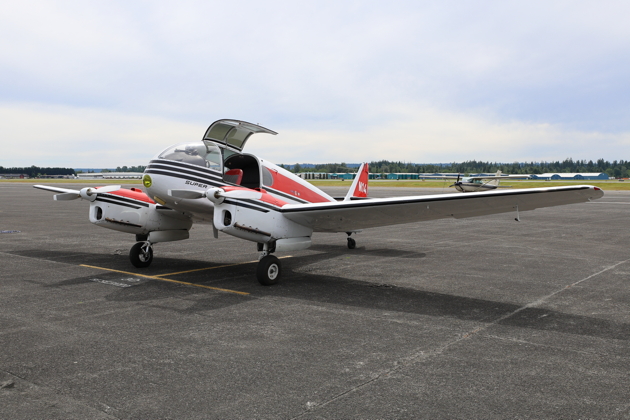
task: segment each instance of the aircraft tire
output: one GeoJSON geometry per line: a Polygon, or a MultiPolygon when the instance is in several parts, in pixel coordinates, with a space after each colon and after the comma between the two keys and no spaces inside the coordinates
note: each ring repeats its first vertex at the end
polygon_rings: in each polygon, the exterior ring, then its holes
{"type": "Polygon", "coordinates": [[[356,242],[353,238],[349,237],[347,239],[347,245],[349,249],[355,249],[356,247],[356,242]]]}
{"type": "Polygon", "coordinates": [[[143,268],[147,267],[151,264],[153,257],[153,251],[151,245],[148,249],[148,253],[146,255],[142,250],[144,243],[142,242],[137,242],[131,249],[129,255],[132,265],[138,268],[143,268]]]}
{"type": "Polygon", "coordinates": [[[272,255],[267,255],[260,260],[257,267],[257,278],[260,284],[266,286],[274,285],[278,283],[281,275],[281,265],[280,260],[276,257],[272,255]]]}

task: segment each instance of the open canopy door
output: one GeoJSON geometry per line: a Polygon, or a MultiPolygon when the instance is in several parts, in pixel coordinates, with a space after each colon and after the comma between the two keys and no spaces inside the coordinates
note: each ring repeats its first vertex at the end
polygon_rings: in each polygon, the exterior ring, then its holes
{"type": "Polygon", "coordinates": [[[210,141],[221,144],[236,151],[241,152],[248,138],[253,134],[264,133],[275,135],[278,133],[255,124],[237,120],[222,119],[215,122],[210,125],[205,134],[203,140],[210,141]]]}

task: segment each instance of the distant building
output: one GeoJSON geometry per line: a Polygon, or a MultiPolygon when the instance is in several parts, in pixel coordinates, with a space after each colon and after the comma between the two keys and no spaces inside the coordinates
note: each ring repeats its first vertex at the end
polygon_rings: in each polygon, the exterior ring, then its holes
{"type": "Polygon", "coordinates": [[[320,172],[301,172],[297,174],[300,178],[305,179],[329,179],[331,174],[320,172]]]}
{"type": "Polygon", "coordinates": [[[50,179],[72,179],[77,178],[73,175],[42,175],[37,178],[50,179]]]}
{"type": "Polygon", "coordinates": [[[7,179],[25,179],[29,178],[28,174],[0,174],[0,178],[7,179]]]}
{"type": "Polygon", "coordinates": [[[543,180],[608,180],[609,176],[603,172],[598,173],[550,173],[530,175],[532,179],[543,180]]]}
{"type": "Polygon", "coordinates": [[[144,173],[138,172],[101,172],[97,173],[81,173],[77,174],[78,179],[86,179],[90,180],[95,179],[142,179],[144,173]]]}

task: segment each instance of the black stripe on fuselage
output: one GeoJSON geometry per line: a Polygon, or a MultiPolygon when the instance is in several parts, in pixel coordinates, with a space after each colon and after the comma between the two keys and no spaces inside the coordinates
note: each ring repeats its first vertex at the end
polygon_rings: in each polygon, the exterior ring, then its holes
{"type": "Polygon", "coordinates": [[[214,176],[220,180],[222,176],[221,172],[200,166],[181,162],[169,160],[151,160],[149,164],[148,168],[154,165],[169,165],[174,167],[180,170],[180,168],[200,172],[206,175],[210,176],[214,176]]]}
{"type": "Polygon", "coordinates": [[[135,205],[126,203],[115,200],[112,200],[105,197],[97,196],[98,197],[94,200],[97,201],[104,202],[106,203],[118,205],[135,209],[139,209],[142,207],[135,205]]]}
{"type": "MultiPolygon", "coordinates": [[[[223,202],[230,204],[242,207],[247,208],[265,213],[269,213],[269,210],[258,207],[252,205],[239,200],[227,199],[223,202]]],[[[257,201],[256,204],[260,204],[257,201]]]]}
{"type": "Polygon", "coordinates": [[[117,195],[113,194],[106,194],[100,193],[97,197],[102,197],[110,199],[119,201],[122,203],[134,204],[139,206],[148,207],[149,207],[149,203],[142,201],[130,198],[117,195]]]}
{"type": "MultiPolygon", "coordinates": [[[[350,204],[339,204],[342,202],[338,202],[334,206],[319,206],[313,207],[309,206],[287,209],[283,208],[277,209],[282,213],[305,212],[327,210],[334,210],[350,208],[367,207],[374,207],[403,204],[411,204],[425,202],[435,202],[472,199],[483,197],[491,197],[499,194],[482,192],[457,195],[446,197],[432,196],[428,198],[423,197],[419,198],[396,201],[375,201],[379,199],[355,201],[350,204]]],[[[544,194],[549,191],[534,191],[522,190],[520,191],[511,191],[500,194],[502,196],[512,196],[536,194],[544,194]]],[[[589,186],[583,187],[575,187],[562,190],[563,191],[573,191],[589,189],[589,186]]]]}
{"type": "Polygon", "coordinates": [[[215,174],[204,171],[194,171],[180,168],[180,167],[167,164],[151,164],[146,168],[145,172],[149,172],[151,170],[161,170],[172,171],[179,174],[185,174],[199,178],[209,180],[206,182],[223,182],[222,178],[215,174]]]}
{"type": "Polygon", "coordinates": [[[199,177],[182,174],[180,173],[168,172],[161,170],[146,169],[145,173],[165,176],[179,178],[184,180],[188,180],[197,182],[201,184],[206,184],[210,186],[218,187],[225,186],[226,182],[218,182],[214,180],[210,180],[206,178],[199,178],[199,177]]]}
{"type": "Polygon", "coordinates": [[[272,204],[267,203],[261,200],[251,199],[242,199],[243,202],[246,202],[252,204],[271,210],[278,210],[279,207],[272,204]]]}

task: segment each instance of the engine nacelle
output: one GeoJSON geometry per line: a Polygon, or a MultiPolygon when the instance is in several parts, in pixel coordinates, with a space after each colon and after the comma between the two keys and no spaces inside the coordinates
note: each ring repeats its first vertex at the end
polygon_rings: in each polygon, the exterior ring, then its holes
{"type": "Polygon", "coordinates": [[[280,212],[269,210],[265,211],[239,205],[231,204],[227,202],[215,204],[214,215],[214,224],[217,229],[233,236],[259,243],[274,243],[278,240],[282,240],[284,245],[283,250],[294,249],[290,246],[295,242],[295,249],[304,249],[310,246],[311,229],[285,218],[280,212]],[[283,241],[288,238],[303,238],[299,241],[283,241]]]}
{"type": "Polygon", "coordinates": [[[103,199],[90,202],[89,219],[95,225],[119,231],[139,235],[147,235],[151,232],[162,231],[182,231],[178,233],[153,235],[156,240],[151,242],[161,242],[188,238],[188,231],[192,225],[192,220],[184,215],[173,210],[151,203],[138,204],[137,202],[126,205],[110,202],[103,199]]]}

